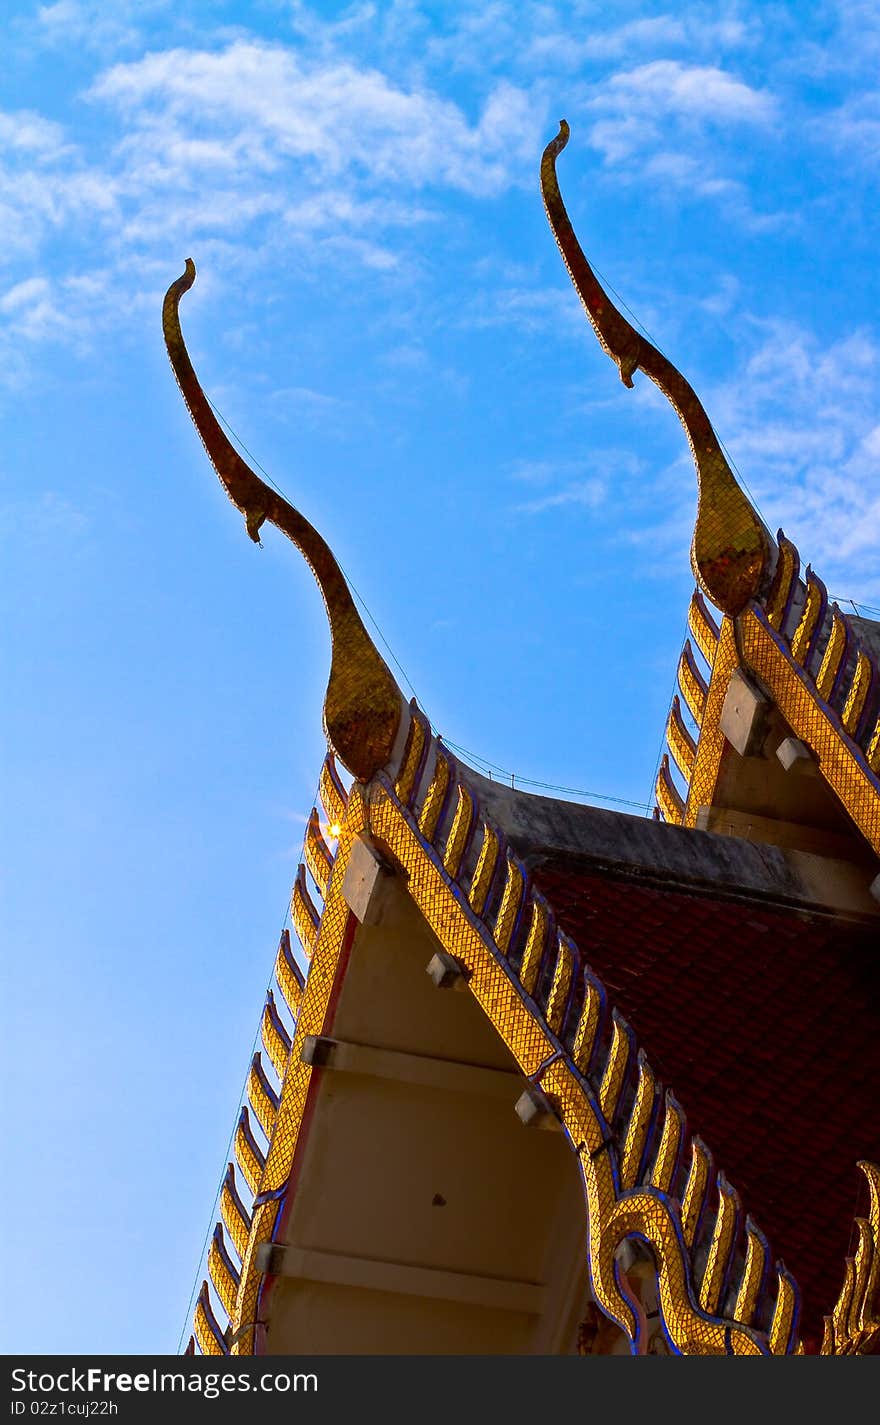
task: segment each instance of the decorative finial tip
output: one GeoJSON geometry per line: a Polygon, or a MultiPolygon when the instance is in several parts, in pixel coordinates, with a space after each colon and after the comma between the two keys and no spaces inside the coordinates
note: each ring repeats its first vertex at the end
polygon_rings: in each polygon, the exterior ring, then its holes
{"type": "Polygon", "coordinates": [[[565,119],[559,119],[559,130],[557,134],[547,145],[544,152],[544,159],[554,160],[567,144],[570,136],[570,127],[565,119]]]}
{"type": "Polygon", "coordinates": [[[192,259],[188,257],[185,261],[185,268],[183,274],[171,284],[166,294],[163,310],[163,321],[167,318],[170,308],[176,309],[180,299],[194,284],[196,276],[196,268],[192,259]]]}

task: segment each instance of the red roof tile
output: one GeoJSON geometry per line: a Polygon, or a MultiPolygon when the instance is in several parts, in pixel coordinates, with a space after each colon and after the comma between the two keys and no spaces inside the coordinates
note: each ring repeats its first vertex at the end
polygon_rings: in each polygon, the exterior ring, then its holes
{"type": "Polygon", "coordinates": [[[855,1165],[858,1158],[880,1159],[878,1088],[880,1081],[880,945],[875,931],[826,917],[737,900],[651,888],[586,867],[574,856],[551,856],[533,870],[534,882],[632,1026],[655,1071],[681,1102],[691,1129],[701,1135],[803,1292],[802,1333],[814,1350],[821,1336],[821,1318],[833,1308],[842,1282],[854,1214],[866,1211],[864,1180],[855,1165]]]}

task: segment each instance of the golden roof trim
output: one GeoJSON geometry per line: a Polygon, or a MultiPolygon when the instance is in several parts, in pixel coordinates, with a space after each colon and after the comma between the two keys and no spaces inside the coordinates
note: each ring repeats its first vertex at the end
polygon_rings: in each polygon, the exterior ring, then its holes
{"type": "MultiPolygon", "coordinates": [[[[672,707],[665,737],[685,785],[684,810],[666,759],[657,780],[657,801],[664,820],[693,827],[701,806],[711,806],[726,741],[720,729],[721,711],[732,671],[740,665],[761,681],[795,735],[814,753],[819,772],[868,842],[880,855],[880,669],[871,651],[862,645],[849,618],[834,604],[825,615],[826,599],[822,582],[808,568],[800,613],[790,591],[782,593],[786,616],[780,616],[781,603],[767,609],[755,601],[735,620],[724,618],[712,658],[706,697],[699,697],[704,682],[687,644],[679,666],[679,680],[691,695],[686,699],[697,730],[696,751],[689,771],[679,735],[680,708],[672,707]]],[[[788,571],[797,568],[797,550],[785,540],[788,571]]]]}
{"type": "MultiPolygon", "coordinates": [[[[646,1239],[657,1263],[661,1316],[673,1348],[684,1354],[792,1354],[804,1351],[796,1333],[798,1287],[780,1262],[768,1273],[772,1260],[766,1239],[748,1216],[742,1224],[739,1200],[701,1140],[688,1132],[682,1107],[656,1080],[628,1025],[608,1004],[607,995],[570,940],[556,931],[550,907],[531,889],[522,867],[498,831],[477,814],[469,816],[468,850],[455,852],[456,872],[449,874],[447,854],[461,804],[454,791],[463,786],[475,812],[476,800],[463,768],[447,754],[443,765],[423,754],[404,805],[384,773],[367,789],[353,788],[339,833],[336,858],[320,920],[268,1152],[255,1194],[247,1241],[235,1236],[242,1263],[228,1332],[207,1329],[208,1288],[200,1296],[194,1327],[202,1349],[252,1354],[262,1276],[258,1247],[271,1240],[297,1148],[312,1071],[299,1054],[305,1035],[321,1034],[351,921],[341,890],[342,876],[355,839],[366,831],[386,846],[407,877],[407,890],[442,943],[466,968],[468,985],[523,1070],[560,1116],[578,1158],[588,1203],[591,1280],[602,1310],[630,1336],[634,1352],[644,1349],[646,1324],[620,1287],[614,1266],[617,1247],[632,1234],[646,1239]],[[719,1317],[718,1288],[730,1267],[738,1272],[733,1316],[719,1317]],[[627,1076],[638,1075],[636,1094],[622,1126],[610,1126],[627,1076]],[[468,867],[479,844],[490,848],[476,898],[468,867]],[[616,1181],[607,1150],[613,1144],[621,1159],[620,1181],[616,1181]],[[424,806],[432,806],[430,840],[419,825],[424,806]],[[533,999],[538,984],[550,980],[545,1006],[533,999]],[[442,814],[433,816],[440,783],[444,783],[442,814]],[[576,975],[586,982],[579,1010],[576,975]],[[715,1215],[706,1210],[717,1188],[715,1215]],[[682,1178],[675,1166],[678,1162],[690,1163],[682,1178]],[[553,974],[540,973],[553,956],[553,974]],[[572,1037],[571,1015],[579,1021],[572,1037]]],[[[862,1164],[872,1190],[870,1217],[857,1226],[860,1240],[822,1349],[839,1355],[866,1350],[875,1339],[880,1224],[880,1169],[862,1164]]]]}

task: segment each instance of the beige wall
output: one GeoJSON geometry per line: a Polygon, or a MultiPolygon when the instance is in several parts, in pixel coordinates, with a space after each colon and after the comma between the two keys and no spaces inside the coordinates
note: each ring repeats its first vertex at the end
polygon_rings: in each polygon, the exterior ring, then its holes
{"type": "Polygon", "coordinates": [[[584,1206],[577,1162],[562,1132],[523,1127],[513,1108],[524,1084],[508,1051],[467,991],[435,990],[425,969],[438,946],[401,886],[393,882],[381,924],[358,929],[331,1032],[342,1045],[334,1066],[318,1070],[319,1084],[288,1224],[285,1254],[268,1303],[267,1349],[272,1353],[572,1353],[588,1298],[584,1206]]]}

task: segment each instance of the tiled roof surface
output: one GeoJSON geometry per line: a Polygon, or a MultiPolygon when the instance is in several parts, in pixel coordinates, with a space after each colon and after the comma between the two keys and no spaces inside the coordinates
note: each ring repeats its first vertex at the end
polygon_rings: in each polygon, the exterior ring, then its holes
{"type": "Polygon", "coordinates": [[[867,1208],[857,1158],[880,1159],[880,935],[864,927],[749,903],[652,888],[587,869],[574,856],[556,856],[535,867],[533,880],[608,990],[609,998],[629,1020],[658,1077],[676,1093],[692,1129],[704,1139],[772,1246],[798,1281],[803,1294],[802,1334],[814,1350],[821,1335],[821,1317],[832,1309],[840,1289],[854,1214],[867,1208]]]}

